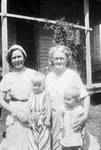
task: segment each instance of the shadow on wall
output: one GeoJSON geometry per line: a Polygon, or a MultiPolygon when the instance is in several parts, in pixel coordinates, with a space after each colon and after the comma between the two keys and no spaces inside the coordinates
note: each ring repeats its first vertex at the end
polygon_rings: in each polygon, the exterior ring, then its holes
{"type": "Polygon", "coordinates": [[[101,93],[95,93],[91,95],[91,104],[93,105],[97,105],[101,104],[101,93]]]}

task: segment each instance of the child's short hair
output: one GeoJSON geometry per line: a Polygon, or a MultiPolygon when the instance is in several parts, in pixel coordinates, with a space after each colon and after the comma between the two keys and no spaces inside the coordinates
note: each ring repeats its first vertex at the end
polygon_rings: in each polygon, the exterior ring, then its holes
{"type": "Polygon", "coordinates": [[[33,82],[31,83],[40,82],[45,82],[45,75],[41,72],[35,72],[33,76],[31,81],[33,82]]]}
{"type": "Polygon", "coordinates": [[[80,98],[80,93],[81,95],[80,90],[78,87],[71,85],[72,86],[68,86],[64,91],[64,99],[66,97],[67,98],[71,96],[72,98],[76,99],[76,100],[80,98]]]}

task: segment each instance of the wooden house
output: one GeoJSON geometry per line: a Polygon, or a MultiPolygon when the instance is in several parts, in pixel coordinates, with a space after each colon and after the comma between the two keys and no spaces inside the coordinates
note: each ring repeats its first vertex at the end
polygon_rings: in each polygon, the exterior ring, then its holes
{"type": "Polygon", "coordinates": [[[10,70],[5,60],[5,52],[11,45],[16,44],[20,44],[24,48],[28,55],[27,62],[27,66],[36,70],[43,69],[47,66],[48,56],[48,52],[51,45],[52,47],[53,35],[53,30],[46,30],[44,27],[47,21],[51,24],[55,24],[56,20],[60,18],[64,17],[70,22],[74,24],[79,21],[79,28],[81,29],[84,36],[84,42],[83,40],[84,50],[84,57],[83,57],[85,64],[85,69],[82,71],[81,76],[85,84],[86,88],[90,90],[93,93],[101,91],[101,16],[100,18],[101,10],[101,0],[27,0],[29,1],[21,0],[1,0],[1,10],[0,14],[1,18],[0,31],[1,32],[0,37],[0,59],[2,62],[2,69],[3,75],[10,70]]]}

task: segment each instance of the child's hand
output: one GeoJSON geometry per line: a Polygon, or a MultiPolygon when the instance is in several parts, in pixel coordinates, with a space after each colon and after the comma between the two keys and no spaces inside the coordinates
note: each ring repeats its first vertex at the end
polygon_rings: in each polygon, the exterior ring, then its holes
{"type": "Polygon", "coordinates": [[[26,114],[22,111],[17,111],[16,113],[16,117],[23,123],[24,123],[28,122],[28,118],[26,114]]]}
{"type": "Polygon", "coordinates": [[[64,129],[65,127],[63,123],[61,126],[61,129],[64,129]]]}
{"type": "Polygon", "coordinates": [[[52,125],[50,124],[50,120],[45,119],[47,120],[45,120],[45,125],[48,126],[52,125]]]}
{"type": "Polygon", "coordinates": [[[50,120],[47,120],[46,118],[45,124],[51,134],[52,131],[51,130],[51,125],[50,120]]]}

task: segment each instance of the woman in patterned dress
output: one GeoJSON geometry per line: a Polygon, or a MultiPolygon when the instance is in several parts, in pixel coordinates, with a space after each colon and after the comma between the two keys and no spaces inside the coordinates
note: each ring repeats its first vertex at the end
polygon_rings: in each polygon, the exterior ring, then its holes
{"type": "Polygon", "coordinates": [[[32,129],[29,133],[29,149],[32,150],[50,150],[51,146],[50,144],[51,140],[50,131],[51,123],[50,125],[51,113],[51,103],[50,99],[49,94],[46,93],[45,88],[45,78],[44,74],[40,72],[36,72],[33,77],[32,79],[32,83],[33,89],[30,95],[29,102],[29,121],[32,128],[32,129]]]}
{"type": "Polygon", "coordinates": [[[3,108],[9,112],[9,114],[6,119],[6,136],[0,144],[0,150],[28,150],[28,134],[30,127],[28,123],[28,116],[27,107],[29,94],[31,90],[31,80],[32,76],[36,71],[25,67],[24,64],[27,55],[25,51],[21,46],[17,45],[13,45],[7,52],[6,58],[8,63],[9,63],[11,70],[10,72],[3,76],[3,78],[0,85],[0,104],[3,108]],[[9,103],[5,101],[7,94],[9,97],[10,101],[9,103]]]}
{"type": "MultiPolygon", "coordinates": [[[[63,98],[64,89],[68,86],[72,85],[76,86],[80,89],[80,93],[81,93],[80,97],[82,101],[84,109],[85,112],[83,116],[79,118],[75,121],[74,129],[76,130],[85,122],[86,122],[88,116],[90,104],[90,99],[89,95],[84,86],[83,82],[82,82],[80,77],[77,72],[74,71],[69,68],[68,65],[69,59],[71,55],[70,54],[70,49],[64,45],[58,44],[58,45],[51,47],[50,50],[49,54],[50,56],[50,60],[53,67],[52,71],[49,73],[48,74],[46,78],[46,86],[47,90],[53,98],[52,99],[52,142],[52,150],[61,150],[61,146],[59,142],[60,124],[58,116],[60,108],[60,106],[64,103],[63,98]]],[[[93,150],[99,150],[99,146],[97,142],[97,147],[93,150]]],[[[87,150],[89,149],[84,149],[87,150]]]]}

